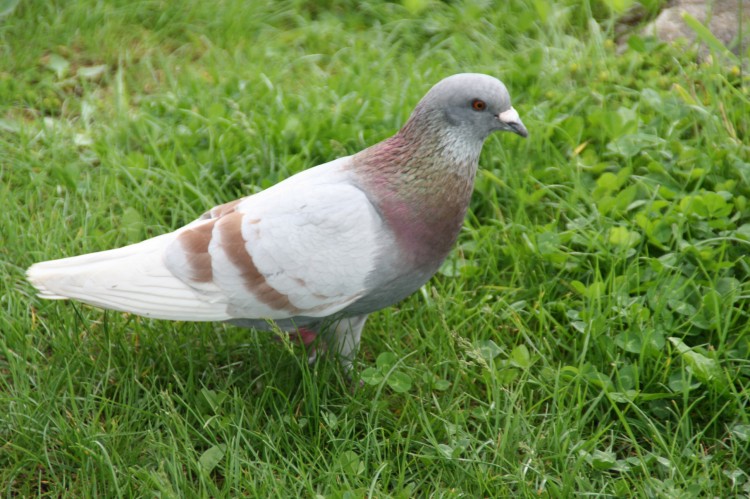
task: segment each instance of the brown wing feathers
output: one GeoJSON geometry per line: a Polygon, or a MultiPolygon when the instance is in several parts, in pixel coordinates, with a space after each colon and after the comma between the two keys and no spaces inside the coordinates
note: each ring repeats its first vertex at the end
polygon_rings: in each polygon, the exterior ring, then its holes
{"type": "MultiPolygon", "coordinates": [[[[237,270],[246,290],[261,302],[275,310],[284,310],[292,314],[300,312],[290,301],[287,295],[279,292],[268,283],[264,275],[259,271],[247,249],[242,233],[243,214],[234,210],[234,206],[221,205],[231,209],[221,210],[215,208],[208,213],[217,216],[196,227],[185,231],[176,239],[181,245],[190,269],[190,281],[201,283],[213,281],[212,258],[209,248],[212,237],[219,237],[220,245],[213,251],[222,251],[230,262],[237,270]]],[[[250,222],[258,223],[258,219],[250,222]]]]}

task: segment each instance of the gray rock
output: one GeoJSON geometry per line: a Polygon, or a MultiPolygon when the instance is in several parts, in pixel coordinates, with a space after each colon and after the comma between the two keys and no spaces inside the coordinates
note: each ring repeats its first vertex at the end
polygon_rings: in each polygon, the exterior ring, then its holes
{"type": "MultiPolygon", "coordinates": [[[[668,3],[666,7],[653,22],[649,23],[640,33],[647,36],[655,36],[666,42],[673,42],[679,39],[686,39],[693,43],[696,39],[696,34],[685,22],[683,17],[686,13],[692,16],[709,28],[713,35],[735,54],[742,55],[747,54],[750,37],[750,0],[717,0],[713,1],[699,0],[673,0],[668,3]],[[740,37],[740,11],[742,11],[742,41],[740,37]]],[[[703,59],[710,55],[710,49],[702,43],[699,49],[699,56],[703,59]]]]}

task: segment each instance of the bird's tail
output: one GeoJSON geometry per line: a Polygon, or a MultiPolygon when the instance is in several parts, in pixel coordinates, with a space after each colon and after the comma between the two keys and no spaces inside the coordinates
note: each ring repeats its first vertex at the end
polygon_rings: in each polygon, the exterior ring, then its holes
{"type": "Polygon", "coordinates": [[[34,264],[27,271],[27,278],[37,289],[40,297],[47,299],[75,299],[94,306],[127,312],[153,318],[177,320],[208,321],[225,320],[230,318],[224,305],[211,300],[209,296],[194,289],[173,275],[164,264],[163,257],[165,249],[175,238],[175,233],[170,233],[135,244],[112,250],[34,264]]]}

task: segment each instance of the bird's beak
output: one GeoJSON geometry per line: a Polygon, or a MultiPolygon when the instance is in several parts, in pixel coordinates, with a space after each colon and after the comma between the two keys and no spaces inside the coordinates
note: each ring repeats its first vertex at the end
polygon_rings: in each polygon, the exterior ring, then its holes
{"type": "Polygon", "coordinates": [[[507,130],[515,133],[525,138],[528,137],[528,131],[522,122],[516,110],[512,106],[509,109],[501,113],[497,116],[498,120],[503,123],[507,130]]]}

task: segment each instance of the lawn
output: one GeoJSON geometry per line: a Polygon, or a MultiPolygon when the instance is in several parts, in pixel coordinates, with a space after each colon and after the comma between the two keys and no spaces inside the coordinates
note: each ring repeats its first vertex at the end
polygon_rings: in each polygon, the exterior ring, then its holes
{"type": "Polygon", "coordinates": [[[750,495],[750,243],[750,81],[735,57],[698,63],[694,46],[669,46],[634,34],[619,48],[614,36],[619,1],[373,2],[91,0],[43,2],[0,1],[0,445],[0,492],[3,496],[94,497],[511,497],[744,497],[750,495]],[[218,323],[167,322],[36,298],[23,273],[34,262],[125,245],[177,228],[213,206],[266,188],[298,171],[362,149],[396,132],[431,84],[457,72],[484,72],[503,79],[531,136],[494,135],[485,144],[472,204],[456,249],[436,277],[408,300],[370,316],[351,381],[330,358],[308,367],[303,350],[272,335],[218,323]]]}

